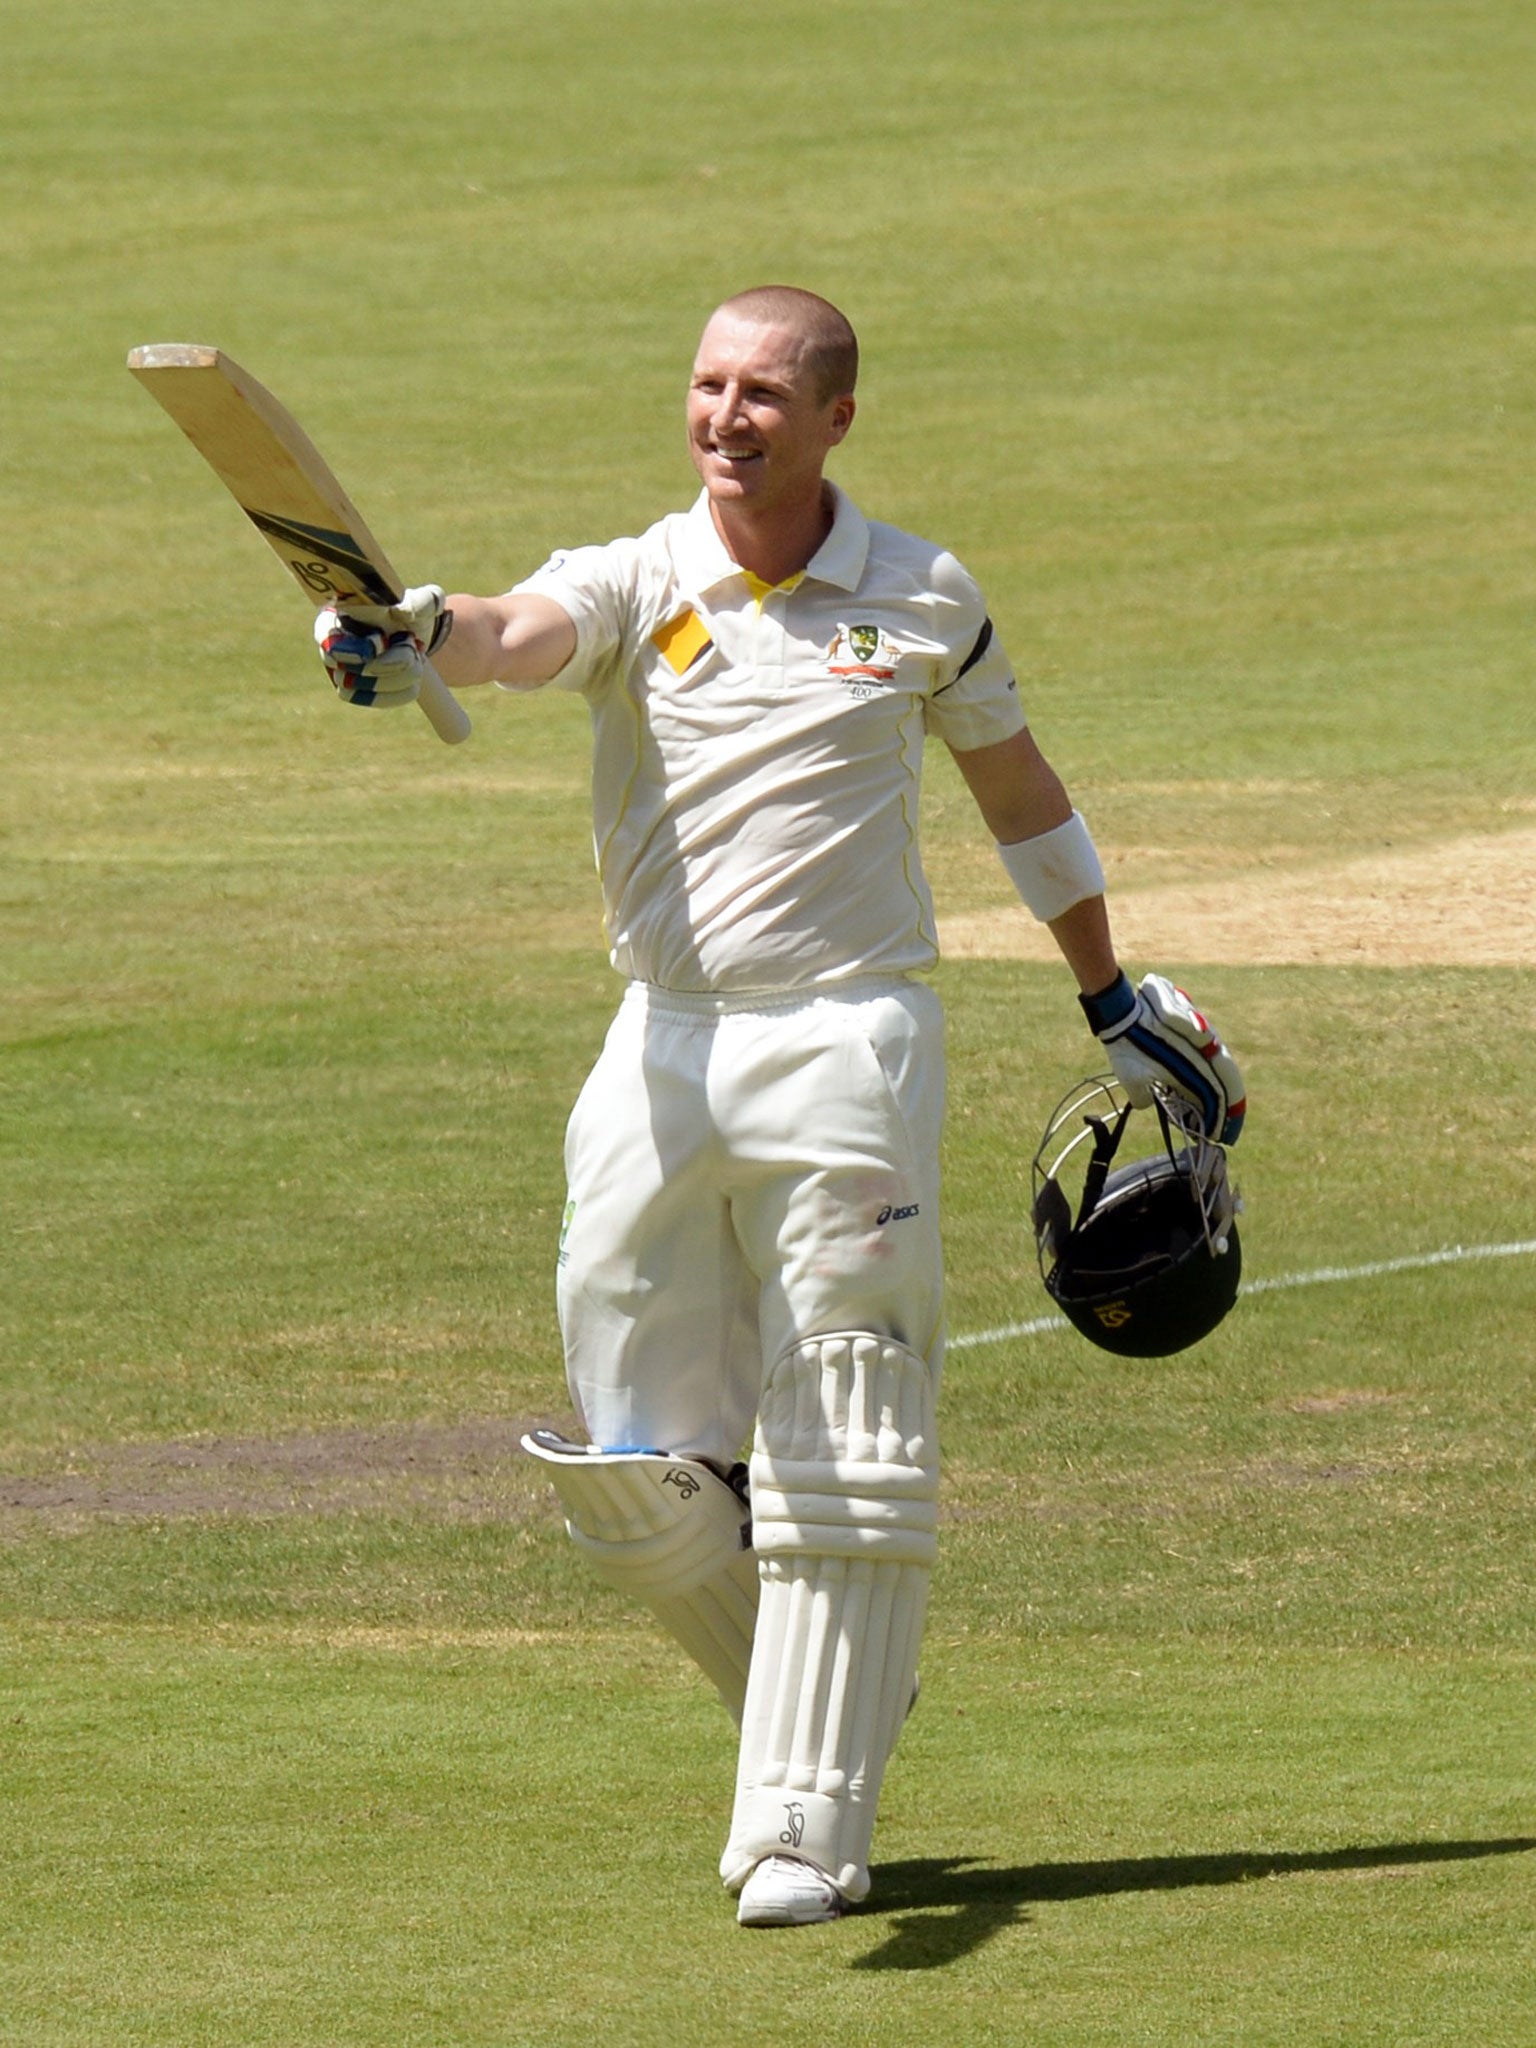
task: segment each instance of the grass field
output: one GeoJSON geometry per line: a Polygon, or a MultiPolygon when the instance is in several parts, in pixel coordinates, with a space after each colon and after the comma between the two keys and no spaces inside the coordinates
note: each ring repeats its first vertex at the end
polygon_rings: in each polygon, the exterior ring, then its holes
{"type": "Polygon", "coordinates": [[[1536,23],[1516,3],[963,0],[937,13],[879,0],[753,16],[680,0],[329,6],[13,1],[7,35],[3,493],[9,602],[0,823],[0,2038],[8,2044],[662,2044],[1453,2044],[1529,2048],[1536,1847],[1531,1076],[1536,838],[1529,137],[1536,114],[1536,23]],[[789,1938],[740,1934],[714,1877],[734,1761],[725,1720],[660,1641],[577,1567],[516,1432],[565,1415],[550,1284],[563,1118],[611,1009],[584,810],[585,714],[563,698],[479,701],[467,747],[332,703],[292,589],[122,363],[135,342],[216,340],[292,404],[412,577],[501,588],[558,544],[635,530],[689,492],[679,394],[700,319],[726,291],[776,275],[829,293],[865,342],[861,418],[836,471],[871,511],[943,538],[982,576],[1040,734],[1096,827],[1143,968],[1184,973],[1244,1054],[1254,1107],[1240,1154],[1250,1295],[1209,1343],[1161,1366],[1122,1366],[1052,1328],[1021,1226],[1037,1129],[1092,1054],[1061,970],[1033,955],[948,764],[931,763],[929,868],[958,941],[939,976],[952,1018],[945,1532],[919,1706],[891,1769],[867,1909],[789,1938]],[[1180,921],[1183,889],[1229,905],[1225,925],[1180,921]]]}

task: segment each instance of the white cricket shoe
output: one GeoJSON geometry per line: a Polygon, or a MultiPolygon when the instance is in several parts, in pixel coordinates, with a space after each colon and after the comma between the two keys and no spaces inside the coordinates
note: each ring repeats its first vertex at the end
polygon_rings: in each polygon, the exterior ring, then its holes
{"type": "Polygon", "coordinates": [[[739,1895],[738,1924],[753,1927],[789,1926],[833,1921],[841,1916],[844,1902],[841,1893],[819,1866],[797,1857],[770,1855],[756,1865],[739,1895]]]}

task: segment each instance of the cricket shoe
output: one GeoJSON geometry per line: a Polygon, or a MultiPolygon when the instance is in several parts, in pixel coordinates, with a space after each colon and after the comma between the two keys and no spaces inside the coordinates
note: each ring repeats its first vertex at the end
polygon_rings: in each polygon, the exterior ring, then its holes
{"type": "Polygon", "coordinates": [[[800,1858],[772,1854],[756,1864],[739,1897],[738,1924],[751,1927],[778,1927],[828,1922],[840,1918],[845,1907],[841,1892],[818,1866],[800,1858]]]}

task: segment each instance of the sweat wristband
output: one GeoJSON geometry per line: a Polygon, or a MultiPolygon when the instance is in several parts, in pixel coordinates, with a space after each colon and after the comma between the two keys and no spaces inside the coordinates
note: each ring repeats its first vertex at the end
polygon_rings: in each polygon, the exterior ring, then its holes
{"type": "Polygon", "coordinates": [[[1040,922],[1049,923],[1083,900],[1102,894],[1105,880],[1102,866],[1082,814],[1074,809],[1069,820],[1052,830],[1010,845],[997,844],[997,853],[1024,904],[1040,922]]]}

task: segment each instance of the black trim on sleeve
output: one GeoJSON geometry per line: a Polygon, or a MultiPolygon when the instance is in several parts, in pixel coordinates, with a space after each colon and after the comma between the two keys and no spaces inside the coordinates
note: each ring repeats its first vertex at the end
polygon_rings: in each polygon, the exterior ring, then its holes
{"type": "Polygon", "coordinates": [[[942,694],[959,681],[980,661],[990,645],[995,630],[989,615],[984,621],[974,645],[950,682],[941,686],[933,695],[942,694]]]}

